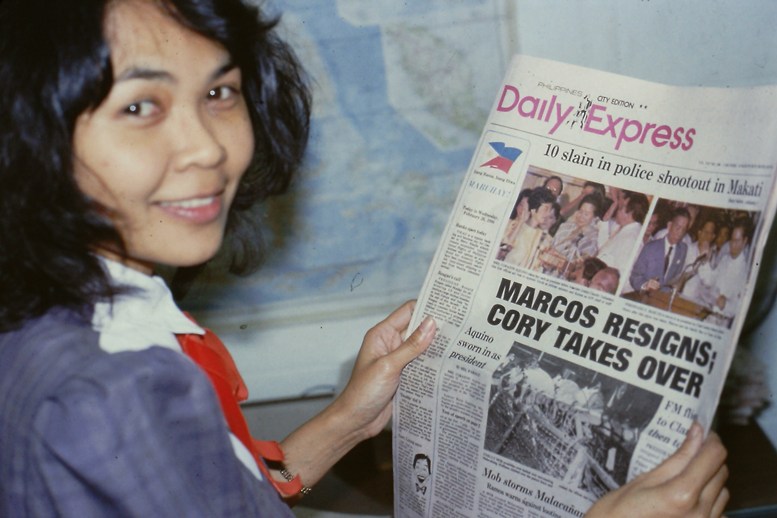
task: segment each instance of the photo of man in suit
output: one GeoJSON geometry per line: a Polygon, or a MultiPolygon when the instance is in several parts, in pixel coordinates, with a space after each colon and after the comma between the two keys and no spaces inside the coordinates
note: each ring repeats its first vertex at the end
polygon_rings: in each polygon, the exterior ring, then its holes
{"type": "Polygon", "coordinates": [[[690,226],[691,216],[685,208],[679,208],[674,211],[668,224],[666,234],[663,238],[654,240],[645,244],[634,265],[629,279],[631,287],[637,291],[671,290],[669,283],[678,277],[682,272],[688,247],[683,240],[690,226]]]}

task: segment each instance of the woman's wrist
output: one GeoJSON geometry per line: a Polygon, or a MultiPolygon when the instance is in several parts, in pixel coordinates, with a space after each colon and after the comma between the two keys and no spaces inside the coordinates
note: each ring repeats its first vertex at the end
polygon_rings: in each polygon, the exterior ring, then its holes
{"type": "Polygon", "coordinates": [[[333,403],[289,435],[281,444],[286,458],[285,463],[286,469],[290,474],[299,476],[304,486],[310,487],[316,484],[332,466],[359,443],[370,436],[362,429],[352,429],[346,425],[354,422],[352,416],[342,408],[338,399],[333,403]]]}

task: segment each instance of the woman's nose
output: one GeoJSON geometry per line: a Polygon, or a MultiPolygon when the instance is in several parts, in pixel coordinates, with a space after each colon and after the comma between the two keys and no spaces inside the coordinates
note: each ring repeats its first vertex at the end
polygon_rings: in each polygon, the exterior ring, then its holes
{"type": "Polygon", "coordinates": [[[193,167],[206,169],[216,167],[222,163],[226,157],[226,151],[218,137],[216,121],[211,121],[207,114],[197,114],[183,115],[175,131],[180,133],[174,136],[180,143],[175,165],[176,170],[183,171],[193,167]]]}

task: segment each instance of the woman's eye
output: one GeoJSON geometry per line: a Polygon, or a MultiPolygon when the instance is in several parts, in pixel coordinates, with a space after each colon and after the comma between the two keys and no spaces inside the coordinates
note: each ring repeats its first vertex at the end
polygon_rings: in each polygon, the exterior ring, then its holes
{"type": "Polygon", "coordinates": [[[142,118],[155,115],[159,110],[157,105],[152,101],[147,100],[133,103],[128,106],[123,110],[125,114],[142,118]]]}
{"type": "Polygon", "coordinates": [[[240,93],[236,88],[229,86],[224,85],[213,88],[209,90],[207,96],[208,100],[220,102],[233,102],[236,100],[240,93]]]}

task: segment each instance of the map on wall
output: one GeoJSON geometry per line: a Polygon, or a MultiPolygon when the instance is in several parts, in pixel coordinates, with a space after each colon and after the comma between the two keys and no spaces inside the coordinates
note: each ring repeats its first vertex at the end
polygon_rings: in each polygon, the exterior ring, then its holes
{"type": "Polygon", "coordinates": [[[268,5],[282,14],[281,31],[294,46],[312,81],[314,102],[311,138],[304,169],[289,193],[263,206],[268,252],[263,268],[246,279],[206,272],[186,302],[191,309],[221,311],[278,304],[300,305],[330,300],[344,309],[368,299],[393,301],[418,293],[509,59],[506,43],[510,17],[508,3],[495,0],[428,0],[421,2],[398,2],[394,0],[275,0],[268,5]]]}

